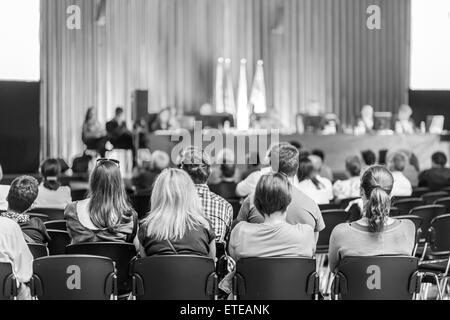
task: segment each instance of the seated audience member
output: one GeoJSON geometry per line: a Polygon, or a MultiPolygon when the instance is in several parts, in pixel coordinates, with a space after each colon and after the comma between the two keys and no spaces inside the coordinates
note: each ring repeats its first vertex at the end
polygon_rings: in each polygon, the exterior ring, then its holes
{"type": "Polygon", "coordinates": [[[65,186],[61,186],[61,183],[59,181],[59,177],[61,173],[61,168],[59,163],[57,159],[48,159],[43,162],[40,169],[43,180],[39,187],[39,191],[38,196],[35,202],[35,207],[56,208],[64,209],[71,201],[71,191],[69,187],[65,186]]]}
{"type": "Polygon", "coordinates": [[[233,164],[224,163],[220,165],[220,170],[221,174],[219,178],[219,183],[215,184],[210,184],[209,186],[210,190],[225,199],[233,199],[237,198],[236,193],[236,187],[237,185],[235,179],[236,166],[237,165],[233,164]]]}
{"type": "Polygon", "coordinates": [[[347,180],[342,180],[336,181],[333,187],[333,191],[334,195],[337,200],[341,200],[351,198],[355,198],[360,196],[360,184],[361,180],[360,177],[362,164],[360,158],[357,156],[351,156],[346,159],[346,170],[349,177],[347,180]]]}
{"type": "Polygon", "coordinates": [[[259,171],[261,168],[261,164],[260,157],[258,152],[250,154],[247,154],[246,158],[246,162],[247,166],[245,171],[242,173],[241,177],[241,181],[245,180],[245,179],[253,173],[259,171]]]}
{"type": "Polygon", "coordinates": [[[365,166],[365,167],[369,167],[375,165],[377,160],[376,158],[376,154],[371,150],[366,150],[361,152],[362,158],[364,162],[365,166]]]}
{"type": "Polygon", "coordinates": [[[300,142],[293,140],[288,143],[290,144],[296,148],[297,148],[298,151],[301,152],[299,151],[303,149],[303,148],[302,144],[300,142]]]}
{"type": "Polygon", "coordinates": [[[87,242],[121,242],[134,243],[138,249],[137,235],[138,223],[137,218],[137,214],[132,208],[128,201],[123,181],[120,172],[119,164],[116,160],[99,159],[96,166],[91,175],[89,183],[89,197],[84,200],[74,202],[68,205],[65,210],[65,218],[67,222],[67,227],[73,244],[87,242]]]}
{"type": "Polygon", "coordinates": [[[19,225],[14,221],[4,217],[0,217],[0,263],[10,263],[12,267],[13,273],[19,285],[18,296],[18,300],[27,300],[31,298],[29,289],[26,285],[31,279],[33,272],[33,257],[24,238],[23,234],[19,225]]]}
{"type": "MultiPolygon", "coordinates": [[[[313,229],[317,240],[318,232],[323,230],[325,226],[320,209],[315,202],[296,187],[295,179],[299,165],[299,153],[296,148],[288,144],[273,147],[270,155],[271,171],[280,173],[286,175],[292,186],[290,190],[292,200],[287,208],[286,221],[294,225],[298,223],[310,225],[313,229]]],[[[245,221],[251,223],[264,223],[264,218],[254,205],[254,199],[255,197],[254,192],[244,200],[240,211],[236,219],[233,224],[234,226],[240,222],[245,221]]]]}
{"type": "Polygon", "coordinates": [[[403,172],[405,169],[407,162],[407,157],[402,153],[395,153],[391,161],[392,162],[390,166],[392,175],[394,179],[394,183],[391,195],[393,197],[407,196],[411,196],[413,191],[411,183],[404,175],[403,172]]]}
{"type": "Polygon", "coordinates": [[[374,110],[372,106],[370,105],[364,105],[361,110],[360,113],[360,117],[357,121],[357,126],[362,129],[362,133],[372,133],[374,130],[375,121],[374,120],[374,110]]]}
{"type": "Polygon", "coordinates": [[[256,224],[243,221],[236,225],[231,234],[229,247],[230,255],[236,262],[239,258],[253,257],[312,257],[315,252],[316,243],[313,228],[307,224],[289,224],[286,220],[286,212],[292,198],[292,186],[288,179],[284,174],[278,173],[271,173],[261,177],[256,187],[254,198],[254,205],[263,218],[261,223],[256,224]]]}
{"type": "Polygon", "coordinates": [[[415,131],[415,125],[414,121],[411,117],[413,113],[412,108],[408,105],[404,104],[399,107],[398,114],[396,115],[395,124],[395,130],[397,134],[413,134],[415,131]]]}
{"type": "MultiPolygon", "coordinates": [[[[225,148],[219,151],[218,151],[216,156],[214,162],[211,167],[211,173],[207,183],[209,185],[215,185],[220,183],[222,179],[222,174],[221,165],[224,164],[235,164],[236,162],[236,158],[233,150],[232,150],[228,148],[225,148]]],[[[234,174],[236,175],[236,167],[235,170],[234,174]]]]}
{"type": "Polygon", "coordinates": [[[169,155],[163,151],[155,150],[151,156],[151,161],[144,161],[139,169],[132,179],[132,184],[139,190],[151,190],[154,182],[158,176],[164,169],[168,168],[170,164],[170,160],[169,155]]]}
{"type": "Polygon", "coordinates": [[[213,231],[216,237],[216,242],[225,242],[225,237],[231,225],[233,214],[233,210],[231,204],[216,194],[210,191],[209,187],[206,184],[211,173],[211,161],[208,155],[201,149],[194,147],[187,147],[182,152],[179,165],[181,169],[187,172],[192,179],[194,183],[201,201],[206,218],[210,220],[213,231]]]}
{"type": "Polygon", "coordinates": [[[87,110],[86,114],[82,129],[82,140],[88,149],[92,150],[96,150],[101,157],[105,156],[107,148],[106,149],[106,144],[108,141],[107,133],[106,132],[98,121],[96,117],[95,108],[91,107],[87,110]]]}
{"type": "Polygon", "coordinates": [[[25,238],[26,242],[43,244],[48,242],[50,239],[45,226],[41,219],[37,218],[32,218],[26,213],[31,207],[37,198],[38,192],[38,182],[35,178],[28,176],[22,176],[15,179],[12,183],[7,197],[8,207],[7,211],[2,213],[1,216],[14,220],[21,228],[25,238]]]}
{"type": "Polygon", "coordinates": [[[447,161],[447,156],[442,152],[437,152],[432,155],[432,168],[424,171],[419,175],[419,187],[427,187],[435,191],[446,187],[450,186],[450,169],[446,167],[447,161]]]}
{"type": "Polygon", "coordinates": [[[415,243],[415,228],[414,223],[408,220],[397,220],[389,217],[389,213],[391,205],[391,199],[390,194],[392,190],[394,182],[393,176],[385,167],[379,166],[372,166],[363,175],[361,183],[361,188],[364,205],[364,217],[356,222],[340,224],[332,231],[330,240],[329,257],[329,264],[331,271],[334,271],[339,265],[341,259],[348,256],[408,255],[412,254],[415,243]]]}
{"type": "MultiPolygon", "coordinates": [[[[249,175],[243,180],[239,182],[236,188],[236,192],[237,196],[242,197],[246,197],[254,192],[257,183],[262,175],[266,174],[271,172],[271,166],[266,166],[259,170],[254,172],[249,175]]],[[[266,157],[263,161],[265,166],[267,164],[270,157],[271,151],[281,145],[291,145],[286,142],[283,142],[272,145],[267,153],[266,157]]]]}
{"type": "Polygon", "coordinates": [[[106,123],[106,129],[108,136],[109,140],[113,146],[117,149],[133,149],[133,139],[132,134],[127,128],[126,124],[124,111],[122,107],[117,107],[115,111],[115,117],[110,121],[106,123]]]}
{"type": "Polygon", "coordinates": [[[309,158],[302,158],[299,163],[298,174],[297,173],[299,183],[298,184],[298,189],[304,193],[316,203],[319,204],[328,204],[330,201],[330,189],[317,178],[314,170],[314,166],[312,162],[309,158]]]}
{"type": "Polygon", "coordinates": [[[152,132],[162,130],[170,130],[177,129],[179,128],[179,124],[176,118],[176,110],[173,108],[169,107],[165,107],[159,112],[157,117],[150,126],[150,132],[152,132]]]}
{"type": "Polygon", "coordinates": [[[320,158],[320,163],[317,164],[320,166],[318,172],[320,176],[329,180],[332,181],[334,180],[333,172],[331,168],[325,164],[325,155],[323,151],[318,149],[316,149],[312,151],[311,154],[320,158]]]}
{"type": "Polygon", "coordinates": [[[316,180],[320,182],[324,187],[324,188],[328,194],[328,199],[331,201],[334,197],[333,195],[332,184],[331,180],[320,175],[320,171],[322,167],[322,159],[318,156],[312,154],[308,157],[311,161],[314,169],[313,174],[316,180]]]}
{"type": "Polygon", "coordinates": [[[1,165],[0,166],[0,211],[4,211],[7,210],[7,195],[9,191],[9,185],[2,185],[1,182],[3,178],[3,173],[1,165]]]}
{"type": "Polygon", "coordinates": [[[167,169],[160,174],[155,183],[155,187],[151,197],[151,210],[149,215],[143,220],[139,232],[140,251],[142,256],[187,254],[204,256],[215,257],[215,236],[207,218],[204,213],[198,193],[192,180],[187,173],[182,170],[176,169],[167,169]]]}

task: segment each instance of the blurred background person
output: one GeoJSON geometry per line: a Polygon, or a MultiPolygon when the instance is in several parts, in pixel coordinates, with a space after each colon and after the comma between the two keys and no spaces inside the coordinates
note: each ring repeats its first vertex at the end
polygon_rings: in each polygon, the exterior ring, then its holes
{"type": "Polygon", "coordinates": [[[370,105],[364,105],[361,110],[360,115],[360,117],[357,122],[357,126],[362,132],[363,133],[369,133],[373,132],[374,128],[374,110],[372,106],[370,105]]]}
{"type": "Polygon", "coordinates": [[[168,107],[164,107],[158,114],[156,118],[150,126],[150,132],[152,132],[162,130],[172,130],[177,129],[179,128],[179,124],[176,118],[176,113],[174,108],[168,107]]]}
{"type": "Polygon", "coordinates": [[[365,167],[369,167],[375,165],[377,162],[377,157],[374,151],[373,151],[369,149],[361,152],[362,158],[364,163],[363,172],[365,167]]]}
{"type": "Polygon", "coordinates": [[[215,184],[209,184],[210,190],[215,193],[219,195],[225,199],[237,199],[236,190],[237,183],[235,177],[236,169],[236,165],[232,163],[231,164],[227,163],[222,163],[220,166],[220,175],[219,182],[215,184]]]}
{"type": "Polygon", "coordinates": [[[297,176],[299,182],[297,186],[300,191],[301,191],[318,204],[326,204],[330,203],[330,194],[329,185],[328,187],[319,180],[317,178],[317,174],[315,173],[314,166],[312,162],[309,157],[300,159],[299,167],[297,176]]]}
{"type": "Polygon", "coordinates": [[[164,151],[156,150],[151,154],[149,159],[145,161],[141,161],[141,165],[139,166],[132,179],[132,185],[138,190],[145,190],[150,191],[152,188],[154,182],[158,176],[162,171],[170,166],[170,158],[168,154],[164,151]]]}
{"type": "Polygon", "coordinates": [[[351,156],[346,158],[345,165],[348,179],[344,180],[337,180],[333,186],[333,192],[336,199],[340,200],[359,197],[360,195],[360,177],[362,166],[361,159],[357,156],[351,156]]]}
{"type": "Polygon", "coordinates": [[[397,134],[413,134],[415,131],[415,125],[414,120],[410,117],[412,117],[413,112],[410,106],[405,104],[404,104],[399,107],[398,113],[396,117],[395,124],[395,130],[397,134]]]}
{"type": "Polygon", "coordinates": [[[320,164],[318,163],[319,167],[320,165],[319,174],[320,176],[332,181],[334,180],[333,172],[331,168],[325,163],[325,154],[322,150],[318,149],[313,149],[315,150],[312,150],[311,154],[320,158],[320,164]]]}
{"type": "Polygon", "coordinates": [[[398,152],[393,155],[390,165],[389,165],[394,181],[393,188],[391,194],[392,197],[396,197],[411,196],[413,191],[411,183],[405,176],[403,173],[406,167],[408,160],[406,155],[402,153],[398,152]]]}
{"type": "Polygon", "coordinates": [[[82,129],[82,140],[83,142],[89,150],[96,150],[101,157],[105,157],[105,154],[107,150],[106,145],[108,141],[107,132],[103,127],[98,121],[96,116],[95,107],[91,107],[87,110],[86,114],[82,129]]]}
{"type": "Polygon", "coordinates": [[[431,168],[420,173],[419,178],[419,187],[427,187],[434,191],[450,186],[450,169],[446,167],[447,161],[447,156],[442,152],[437,152],[432,155],[432,168],[431,168]]]}

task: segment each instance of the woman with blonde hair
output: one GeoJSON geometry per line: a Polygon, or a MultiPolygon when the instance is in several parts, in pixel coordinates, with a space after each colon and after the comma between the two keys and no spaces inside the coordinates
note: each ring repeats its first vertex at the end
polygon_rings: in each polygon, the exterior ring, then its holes
{"type": "Polygon", "coordinates": [[[90,242],[121,242],[134,243],[138,249],[138,245],[136,237],[138,225],[137,213],[133,209],[128,201],[123,181],[120,172],[119,162],[111,159],[99,159],[90,177],[90,193],[88,198],[84,200],[71,203],[65,210],[65,218],[67,222],[67,227],[73,243],[90,242]]]}
{"type": "Polygon", "coordinates": [[[151,210],[149,215],[142,223],[139,232],[140,251],[142,256],[182,254],[188,254],[215,257],[215,236],[211,230],[210,224],[204,214],[200,199],[194,184],[192,180],[187,173],[179,169],[165,169],[158,177],[155,183],[151,199],[151,210]]]}

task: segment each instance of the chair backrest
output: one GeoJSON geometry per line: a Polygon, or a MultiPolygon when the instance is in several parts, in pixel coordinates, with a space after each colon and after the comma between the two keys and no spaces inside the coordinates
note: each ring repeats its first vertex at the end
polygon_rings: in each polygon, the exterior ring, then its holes
{"type": "Polygon", "coordinates": [[[419,198],[424,194],[428,193],[432,191],[430,188],[426,187],[415,187],[413,188],[412,197],[417,198],[419,198]]]}
{"type": "Polygon", "coordinates": [[[233,294],[241,300],[312,300],[319,290],[319,278],[316,272],[316,260],[309,258],[247,258],[241,259],[237,262],[235,278],[233,282],[233,294]]]}
{"type": "Polygon", "coordinates": [[[440,215],[442,215],[446,213],[446,209],[444,206],[440,205],[425,205],[427,206],[423,206],[417,207],[411,210],[410,215],[413,215],[421,217],[423,221],[422,222],[422,236],[426,238],[428,234],[428,230],[430,227],[431,221],[436,217],[440,215]]]}
{"type": "Polygon", "coordinates": [[[128,293],[132,291],[132,281],[129,266],[131,261],[136,255],[136,249],[133,244],[125,243],[103,242],[94,242],[90,243],[81,243],[69,245],[66,248],[66,254],[79,254],[101,256],[107,257],[115,262],[117,278],[118,292],[120,294],[128,293]]]}
{"type": "Polygon", "coordinates": [[[446,197],[450,196],[449,195],[447,192],[443,191],[439,191],[435,192],[432,192],[426,193],[422,195],[422,199],[424,200],[425,204],[432,204],[437,200],[446,197]]]}
{"type": "Polygon", "coordinates": [[[444,205],[446,208],[448,213],[449,211],[450,213],[450,197],[442,197],[444,198],[440,198],[435,201],[434,204],[440,205],[444,205]]]}
{"type": "Polygon", "coordinates": [[[400,214],[400,210],[396,207],[391,207],[390,209],[389,216],[394,217],[399,216],[400,214]]]}
{"type": "Polygon", "coordinates": [[[418,207],[424,205],[424,201],[420,198],[407,198],[409,199],[405,199],[395,200],[393,201],[392,205],[400,210],[400,214],[403,215],[409,214],[409,213],[413,208],[418,207]]]}
{"type": "Polygon", "coordinates": [[[326,210],[322,211],[322,215],[325,223],[325,229],[320,232],[317,244],[317,249],[320,251],[328,248],[331,233],[336,226],[342,223],[348,222],[349,214],[345,210],[341,209],[337,209],[333,210],[326,210]]]}
{"type": "Polygon", "coordinates": [[[65,254],[66,246],[70,244],[71,240],[69,233],[66,231],[47,229],[47,231],[51,239],[48,244],[48,248],[50,256],[51,255],[58,255],[65,254]]]}
{"type": "Polygon", "coordinates": [[[446,214],[437,217],[432,220],[431,225],[429,232],[429,238],[430,245],[432,252],[439,252],[442,254],[450,254],[450,214],[446,214]]]}
{"type": "Polygon", "coordinates": [[[362,197],[351,197],[353,198],[348,198],[340,200],[339,205],[340,208],[342,209],[346,209],[352,201],[354,201],[361,198],[362,197]]]}
{"type": "Polygon", "coordinates": [[[27,243],[28,247],[34,258],[35,259],[47,256],[49,255],[49,253],[46,245],[37,243],[27,243]]]}
{"type": "Polygon", "coordinates": [[[88,194],[88,189],[71,189],[71,195],[72,201],[78,201],[86,199],[88,194]]]}
{"type": "Polygon", "coordinates": [[[183,255],[169,255],[165,256],[154,256],[136,260],[131,264],[131,268],[133,277],[133,296],[141,300],[208,300],[213,298],[217,293],[217,278],[215,271],[214,260],[207,257],[183,255]]]}
{"type": "Polygon", "coordinates": [[[10,300],[17,296],[17,290],[16,280],[14,276],[12,271],[12,267],[10,263],[6,263],[0,262],[0,300],[10,300]]]}
{"type": "Polygon", "coordinates": [[[327,204],[321,204],[319,205],[319,209],[322,211],[329,210],[333,210],[340,209],[340,205],[334,203],[331,203],[327,204]]]}
{"type": "Polygon", "coordinates": [[[340,262],[333,285],[333,294],[344,300],[411,300],[416,292],[420,292],[420,279],[418,275],[418,259],[413,257],[395,256],[376,256],[372,257],[346,257],[340,262]]]}
{"type": "Polygon", "coordinates": [[[114,264],[111,259],[104,257],[81,255],[61,255],[57,256],[44,257],[34,260],[33,265],[33,276],[31,282],[31,294],[41,300],[107,300],[111,299],[111,295],[115,295],[115,289],[116,285],[115,281],[114,264]]]}
{"type": "Polygon", "coordinates": [[[64,209],[48,208],[41,208],[38,207],[30,209],[33,214],[34,213],[44,214],[48,216],[48,220],[50,221],[57,220],[64,220],[64,209]]]}
{"type": "Polygon", "coordinates": [[[27,212],[27,213],[30,217],[31,218],[37,218],[41,219],[44,223],[48,221],[49,219],[49,217],[47,215],[43,214],[36,213],[32,212],[27,212]]]}
{"type": "Polygon", "coordinates": [[[54,221],[49,221],[44,223],[46,227],[46,229],[56,230],[67,231],[67,224],[65,220],[56,220],[54,221]]]}

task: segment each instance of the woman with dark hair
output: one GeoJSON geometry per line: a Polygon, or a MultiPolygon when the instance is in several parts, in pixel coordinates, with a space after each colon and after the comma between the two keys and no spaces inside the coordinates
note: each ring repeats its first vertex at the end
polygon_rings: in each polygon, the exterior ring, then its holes
{"type": "Polygon", "coordinates": [[[81,201],[74,202],[67,206],[65,213],[65,218],[67,222],[67,227],[73,243],[90,242],[121,242],[134,243],[137,249],[140,247],[136,238],[138,225],[137,214],[132,208],[128,201],[118,162],[114,160],[104,159],[99,159],[96,166],[91,175],[89,184],[90,188],[89,198],[81,201]]]}
{"type": "Polygon", "coordinates": [[[95,150],[99,153],[101,157],[104,157],[106,152],[106,143],[108,142],[107,133],[105,129],[101,125],[98,121],[96,117],[95,108],[91,107],[87,110],[86,114],[82,129],[82,142],[86,145],[87,149],[95,150]]]}
{"type": "Polygon", "coordinates": [[[254,204],[256,208],[264,217],[264,222],[259,224],[246,222],[244,221],[237,224],[231,233],[229,247],[231,257],[236,260],[247,257],[277,257],[298,256],[311,257],[314,255],[316,243],[313,229],[310,225],[302,224],[298,224],[292,225],[286,222],[286,211],[292,199],[291,194],[291,185],[287,177],[281,173],[270,173],[261,177],[256,187],[254,198],[254,204]]]}
{"type": "Polygon", "coordinates": [[[59,179],[61,172],[60,162],[56,159],[46,159],[42,164],[40,170],[41,175],[43,180],[39,186],[39,191],[38,196],[35,202],[35,207],[56,208],[64,209],[71,201],[71,191],[69,187],[65,186],[61,186],[59,179]]]}
{"type": "Polygon", "coordinates": [[[328,204],[332,195],[331,188],[330,186],[326,186],[324,182],[318,179],[313,163],[310,158],[301,157],[299,163],[299,167],[297,175],[299,180],[297,187],[304,193],[318,204],[328,204]]]}
{"type": "Polygon", "coordinates": [[[404,255],[411,255],[415,244],[415,227],[412,221],[406,220],[397,220],[389,217],[389,213],[391,205],[391,194],[394,182],[393,177],[389,170],[382,166],[371,166],[364,174],[361,180],[361,194],[364,204],[363,217],[356,222],[340,224],[333,230],[330,238],[329,261],[330,270],[334,271],[344,257],[349,256],[404,255]]]}

